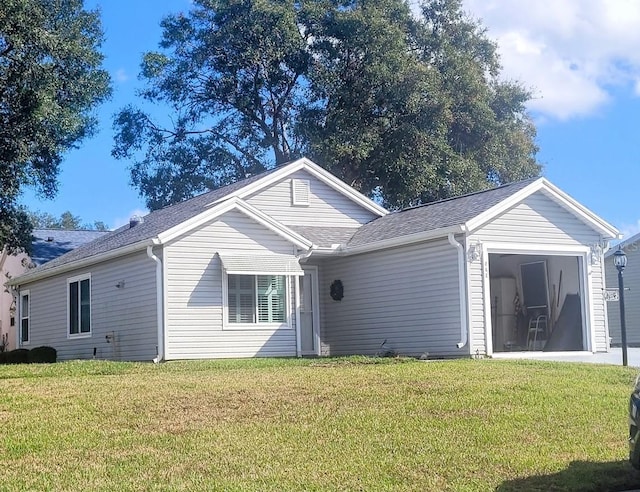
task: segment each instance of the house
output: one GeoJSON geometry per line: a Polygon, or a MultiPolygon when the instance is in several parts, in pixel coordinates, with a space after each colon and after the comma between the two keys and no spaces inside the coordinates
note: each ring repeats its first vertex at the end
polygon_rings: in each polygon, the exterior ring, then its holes
{"type": "MultiPolygon", "coordinates": [[[[31,256],[24,253],[20,253],[12,255],[5,250],[0,253],[0,276],[2,283],[63,254],[85,243],[100,237],[105,232],[81,230],[37,229],[32,232],[33,238],[31,256]]],[[[17,347],[17,335],[15,319],[17,307],[13,295],[10,290],[3,288],[0,292],[0,344],[7,350],[17,347]]]]}
{"type": "MultiPolygon", "coordinates": [[[[627,344],[631,346],[640,346],[640,234],[636,234],[620,243],[606,253],[605,258],[605,264],[607,284],[607,288],[618,290],[618,272],[613,263],[613,255],[620,246],[627,256],[627,264],[623,272],[625,292],[625,313],[627,344]]],[[[611,340],[612,345],[621,346],[620,306],[618,302],[608,302],[608,316],[611,340]]]]}
{"type": "Polygon", "coordinates": [[[539,350],[600,352],[609,350],[606,310],[602,290],[604,284],[603,253],[619,232],[543,178],[513,183],[490,190],[391,213],[312,162],[303,158],[237,183],[153,212],[10,281],[20,299],[22,324],[29,330],[28,344],[55,346],[61,359],[97,357],[126,360],[161,360],[229,357],[374,354],[383,350],[407,355],[444,357],[495,356],[509,352],[539,350]]]}

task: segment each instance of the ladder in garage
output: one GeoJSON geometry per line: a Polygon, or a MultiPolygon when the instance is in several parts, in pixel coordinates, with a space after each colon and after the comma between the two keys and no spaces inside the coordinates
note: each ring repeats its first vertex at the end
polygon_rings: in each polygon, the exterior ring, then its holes
{"type": "Polygon", "coordinates": [[[537,315],[530,318],[529,323],[527,341],[527,347],[529,351],[542,350],[544,341],[546,340],[547,330],[547,315],[537,315]]]}

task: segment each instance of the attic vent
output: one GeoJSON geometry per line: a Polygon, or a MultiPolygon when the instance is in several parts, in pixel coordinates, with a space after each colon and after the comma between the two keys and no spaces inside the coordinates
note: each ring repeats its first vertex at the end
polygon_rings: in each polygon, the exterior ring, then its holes
{"type": "Polygon", "coordinates": [[[297,179],[292,179],[292,204],[298,206],[309,206],[310,184],[309,180],[297,179]]]}
{"type": "Polygon", "coordinates": [[[141,216],[135,215],[130,218],[130,223],[129,221],[130,228],[132,228],[139,224],[143,223],[144,221],[143,217],[141,216]]]}

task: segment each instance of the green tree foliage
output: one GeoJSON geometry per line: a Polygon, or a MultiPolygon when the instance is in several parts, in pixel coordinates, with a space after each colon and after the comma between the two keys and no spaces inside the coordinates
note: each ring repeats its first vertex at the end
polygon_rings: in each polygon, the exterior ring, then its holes
{"type": "Polygon", "coordinates": [[[11,251],[25,249],[31,241],[31,226],[27,212],[18,205],[18,199],[23,187],[33,187],[44,197],[53,197],[57,190],[57,176],[64,153],[95,131],[96,121],[91,111],[110,94],[109,75],[100,68],[103,57],[99,51],[102,35],[98,13],[84,10],[82,0],[3,0],[0,9],[0,248],[6,247],[11,251]]]}
{"type": "Polygon", "coordinates": [[[93,224],[83,223],[81,217],[73,215],[70,211],[63,212],[60,217],[56,217],[49,213],[37,211],[38,212],[28,212],[29,220],[34,229],[53,229],[76,230],[86,230],[109,231],[108,225],[101,221],[95,221],[93,224]]]}
{"type": "Polygon", "coordinates": [[[460,0],[425,0],[420,15],[414,15],[404,0],[313,0],[295,3],[285,0],[195,0],[191,12],[165,18],[160,51],[144,55],[141,77],[146,84],[141,93],[144,103],[168,105],[173,116],[164,120],[133,106],[125,108],[115,117],[116,138],[113,156],[133,160],[132,181],[153,209],[232,182],[305,154],[368,196],[378,198],[391,208],[415,205],[538,175],[541,167],[536,163],[535,129],[524,109],[530,94],[520,83],[501,80],[497,51],[480,24],[463,13],[460,0]]]}

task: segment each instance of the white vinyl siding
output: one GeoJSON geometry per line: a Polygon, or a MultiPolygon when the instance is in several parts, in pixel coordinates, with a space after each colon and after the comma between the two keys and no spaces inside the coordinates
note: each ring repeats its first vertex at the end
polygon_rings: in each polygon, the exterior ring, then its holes
{"type": "MultiPolygon", "coordinates": [[[[238,211],[230,211],[216,220],[197,229],[165,246],[164,253],[166,296],[166,329],[165,350],[167,359],[186,359],[266,356],[296,356],[294,303],[293,282],[288,282],[285,322],[252,326],[246,323],[233,326],[225,320],[226,275],[220,258],[240,258],[252,256],[285,255],[293,258],[294,246],[280,236],[238,211]]],[[[248,282],[241,287],[249,294],[248,282]]]]}
{"type": "MultiPolygon", "coordinates": [[[[602,241],[598,232],[564,208],[543,192],[537,192],[475,231],[467,237],[466,247],[480,243],[492,243],[511,244],[517,255],[517,248],[529,250],[536,245],[554,246],[569,251],[574,247],[576,253],[602,241]]],[[[485,325],[490,313],[485,313],[485,303],[483,287],[483,276],[489,277],[488,266],[480,260],[467,263],[470,311],[471,353],[481,355],[486,354],[487,345],[485,325]]],[[[602,294],[602,266],[599,264],[589,265],[591,285],[590,301],[594,317],[595,341],[595,351],[607,351],[605,308],[602,294]]],[[[541,251],[541,255],[552,254],[541,251]]]]}
{"type": "Polygon", "coordinates": [[[433,356],[469,356],[469,347],[457,348],[461,332],[460,307],[460,295],[458,287],[458,263],[457,250],[445,239],[363,254],[326,260],[320,264],[320,292],[322,339],[321,347],[323,355],[338,355],[355,354],[376,355],[383,343],[400,354],[417,356],[427,353],[433,356]],[[345,296],[338,302],[330,297],[330,285],[335,280],[342,280],[345,296]]]}
{"type": "Polygon", "coordinates": [[[541,191],[531,195],[521,202],[472,233],[472,239],[477,240],[499,242],[517,242],[521,244],[537,244],[582,245],[598,244],[600,237],[596,231],[565,209],[541,191]]]}
{"type": "Polygon", "coordinates": [[[30,328],[31,346],[48,345],[58,350],[58,360],[91,359],[95,350],[97,358],[120,360],[150,360],[155,357],[158,340],[157,332],[155,263],[143,251],[110,261],[94,265],[89,268],[75,272],[75,278],[91,273],[91,337],[69,338],[68,301],[68,274],[62,274],[21,286],[21,292],[28,288],[31,297],[30,328]],[[116,284],[124,280],[124,288],[117,288],[116,284]]]}
{"type": "Polygon", "coordinates": [[[20,341],[19,339],[20,345],[25,345],[29,344],[30,338],[30,290],[25,290],[20,293],[20,305],[19,309],[20,317],[19,331],[20,341]]]}
{"type": "Polygon", "coordinates": [[[301,170],[276,183],[265,189],[259,191],[245,199],[247,202],[285,225],[291,225],[331,227],[355,227],[368,222],[377,217],[373,212],[369,211],[308,173],[301,170]],[[301,207],[293,205],[292,196],[292,180],[308,181],[309,185],[308,198],[308,206],[301,207]]]}

